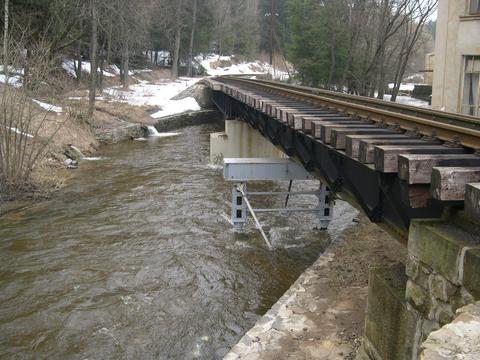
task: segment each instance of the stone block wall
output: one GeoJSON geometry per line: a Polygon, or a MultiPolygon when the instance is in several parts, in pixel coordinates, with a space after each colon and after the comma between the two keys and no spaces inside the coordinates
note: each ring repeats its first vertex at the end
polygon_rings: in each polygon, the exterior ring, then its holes
{"type": "Polygon", "coordinates": [[[457,316],[453,322],[441,328],[440,330],[432,332],[422,346],[422,352],[419,359],[424,360],[455,359],[472,360],[476,360],[480,359],[480,302],[468,305],[457,310],[457,316]]]}
{"type": "Polygon", "coordinates": [[[365,336],[361,351],[357,359],[387,360],[400,360],[411,359],[413,354],[417,354],[419,343],[415,336],[421,319],[418,313],[411,310],[405,300],[405,288],[407,280],[403,264],[395,266],[371,271],[369,279],[369,290],[367,308],[367,316],[365,326],[365,336]]]}
{"type": "MultiPolygon", "coordinates": [[[[395,269],[380,269],[372,272],[370,278],[364,343],[357,359],[386,360],[402,359],[409,360],[418,359],[424,347],[423,343],[430,334],[452,323],[459,309],[480,299],[480,231],[477,223],[469,222],[462,214],[456,213],[447,220],[418,220],[411,223],[408,244],[408,256],[405,267],[401,265],[395,269]]],[[[456,347],[453,341],[451,346],[456,347]]]]}
{"type": "MultiPolygon", "coordinates": [[[[422,221],[418,220],[411,223],[408,245],[408,257],[406,267],[407,282],[405,298],[421,315],[425,319],[430,322],[430,330],[441,327],[454,319],[456,310],[480,298],[480,235],[466,230],[454,223],[442,221],[422,221]]],[[[429,334],[428,328],[424,336],[429,334]]]]}

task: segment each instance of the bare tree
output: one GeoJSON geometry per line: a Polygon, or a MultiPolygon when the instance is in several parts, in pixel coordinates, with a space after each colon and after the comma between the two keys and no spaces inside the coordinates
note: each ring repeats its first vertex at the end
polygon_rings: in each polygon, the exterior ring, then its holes
{"type": "Polygon", "coordinates": [[[401,50],[398,57],[394,81],[394,87],[392,93],[391,101],[395,102],[399,92],[401,83],[403,79],[410,57],[422,33],[424,26],[428,19],[434,12],[438,4],[438,0],[411,0],[412,2],[410,6],[414,9],[409,11],[410,17],[405,26],[405,34],[402,41],[401,50]]]}
{"type": "Polygon", "coordinates": [[[3,47],[3,51],[4,63],[5,69],[4,67],[5,70],[8,64],[8,43],[9,23],[9,0],[5,0],[4,7],[4,28],[3,47]]]}
{"type": "Polygon", "coordinates": [[[192,25],[190,37],[188,67],[188,76],[192,77],[193,75],[193,50],[195,34],[196,29],[197,15],[197,0],[193,0],[192,19],[192,25]]]}
{"type": "MultiPolygon", "coordinates": [[[[26,60],[23,55],[25,43],[23,38],[15,38],[7,37],[7,47],[9,51],[9,67],[4,70],[7,75],[7,85],[3,86],[0,96],[2,107],[0,114],[0,191],[14,191],[29,185],[30,176],[36,165],[46,154],[53,138],[65,122],[52,121],[48,120],[48,112],[42,110],[31,100],[29,90],[22,84],[19,70],[26,60]]],[[[50,53],[51,43],[43,42],[29,43],[31,54],[27,61],[32,63],[27,67],[32,70],[29,79],[31,89],[36,90],[49,79],[52,72],[56,66],[58,59],[50,53]]]]}
{"type": "Polygon", "coordinates": [[[89,116],[93,116],[95,108],[96,93],[97,83],[97,68],[98,36],[98,30],[97,7],[96,0],[90,0],[89,6],[90,4],[91,28],[90,53],[91,69],[89,95],[89,108],[88,112],[89,116]]]}
{"type": "Polygon", "coordinates": [[[183,4],[183,0],[178,0],[176,10],[176,25],[174,39],[173,58],[173,62],[171,70],[171,80],[174,80],[178,78],[178,72],[179,60],[181,40],[182,22],[181,15],[182,17],[183,4]]]}

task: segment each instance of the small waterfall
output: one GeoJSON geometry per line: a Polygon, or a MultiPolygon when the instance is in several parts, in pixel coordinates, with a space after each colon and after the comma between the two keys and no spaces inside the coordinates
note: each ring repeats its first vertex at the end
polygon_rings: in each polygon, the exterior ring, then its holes
{"type": "Polygon", "coordinates": [[[159,133],[155,127],[153,126],[147,126],[148,132],[149,137],[168,137],[177,136],[181,134],[182,133],[172,132],[159,133]]]}
{"type": "Polygon", "coordinates": [[[81,160],[82,158],[82,160],[86,158],[84,154],[76,147],[74,145],[70,145],[71,150],[72,148],[79,156],[81,160]]]}
{"type": "Polygon", "coordinates": [[[154,126],[147,126],[148,131],[148,135],[152,137],[156,137],[160,136],[160,134],[154,126]]]}
{"type": "Polygon", "coordinates": [[[88,157],[83,154],[80,149],[79,149],[73,145],[70,145],[70,148],[76,152],[81,160],[88,161],[96,161],[108,159],[109,158],[99,157],[88,157]]]}

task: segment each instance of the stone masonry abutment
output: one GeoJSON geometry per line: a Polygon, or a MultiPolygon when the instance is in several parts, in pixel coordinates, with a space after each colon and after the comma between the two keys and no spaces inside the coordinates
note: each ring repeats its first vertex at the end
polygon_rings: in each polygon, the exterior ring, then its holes
{"type": "MultiPolygon", "coordinates": [[[[468,219],[462,211],[456,211],[440,220],[416,220],[411,223],[408,241],[408,255],[405,266],[401,265],[391,268],[373,270],[370,275],[368,301],[365,328],[365,339],[358,359],[388,360],[405,359],[443,359],[455,357],[440,357],[448,348],[451,356],[468,354],[472,350],[466,345],[462,347],[457,346],[455,337],[447,335],[442,338],[444,348],[440,350],[432,350],[427,339],[429,335],[434,338],[446,330],[441,328],[450,325],[458,316],[465,312],[464,307],[480,299],[480,226],[475,219],[468,219]]],[[[480,323],[476,323],[474,331],[465,335],[466,342],[476,343],[477,351],[480,344],[480,323]]]]}

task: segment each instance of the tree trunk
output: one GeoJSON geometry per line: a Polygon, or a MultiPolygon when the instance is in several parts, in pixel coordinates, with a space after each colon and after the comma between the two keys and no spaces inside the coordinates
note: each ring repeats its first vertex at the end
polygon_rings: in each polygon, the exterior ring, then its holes
{"type": "Polygon", "coordinates": [[[110,23],[109,27],[109,31],[107,39],[107,51],[106,64],[107,66],[110,65],[111,59],[111,55],[112,39],[113,27],[113,23],[110,23]]]}
{"type": "Polygon", "coordinates": [[[90,0],[91,22],[91,33],[90,50],[91,72],[89,94],[89,108],[88,113],[90,117],[94,115],[93,114],[95,109],[95,102],[97,82],[97,64],[98,38],[97,40],[98,33],[97,14],[95,0],[90,0]]]}
{"type": "Polygon", "coordinates": [[[129,89],[129,44],[128,39],[126,39],[123,47],[122,62],[123,74],[122,83],[124,91],[129,89]]]}
{"type": "Polygon", "coordinates": [[[190,36],[189,53],[188,72],[188,76],[193,77],[193,53],[194,39],[196,27],[197,7],[197,0],[192,0],[194,1],[193,6],[193,11],[192,28],[190,36]]]}
{"type": "Polygon", "coordinates": [[[8,77],[8,50],[9,22],[9,0],[5,0],[4,7],[4,29],[3,46],[3,50],[4,70],[5,76],[8,77]]]}
{"type": "Polygon", "coordinates": [[[274,34],[275,22],[274,18],[275,14],[275,0],[271,0],[271,5],[270,24],[270,64],[273,68],[274,56],[274,34]]]}
{"type": "Polygon", "coordinates": [[[378,88],[378,93],[377,98],[381,100],[383,100],[385,93],[385,85],[386,79],[385,81],[386,76],[385,71],[385,49],[383,49],[380,56],[379,61],[379,67],[378,88]]]}
{"type": "Polygon", "coordinates": [[[177,22],[176,26],[175,39],[174,51],[173,62],[171,70],[171,80],[176,80],[178,77],[179,56],[181,41],[181,12],[183,5],[183,0],[178,0],[176,12],[176,18],[177,22]]]}
{"type": "Polygon", "coordinates": [[[81,42],[79,39],[77,46],[77,54],[76,67],[75,72],[76,70],[76,80],[78,84],[81,80],[82,74],[82,61],[81,46],[81,42]]]}
{"type": "Polygon", "coordinates": [[[26,54],[24,70],[23,79],[23,85],[26,89],[30,89],[31,91],[31,85],[32,85],[29,80],[30,67],[31,51],[30,49],[27,49],[26,54]]]}
{"type": "Polygon", "coordinates": [[[100,72],[98,82],[98,88],[100,92],[103,92],[104,69],[105,63],[105,40],[104,40],[100,51],[99,64],[100,72]]]}
{"type": "Polygon", "coordinates": [[[334,89],[333,88],[333,81],[336,65],[336,56],[335,52],[336,42],[335,30],[334,27],[331,36],[331,44],[330,48],[331,54],[330,53],[331,60],[330,58],[331,62],[329,72],[328,83],[327,85],[330,90],[334,89]]]}

